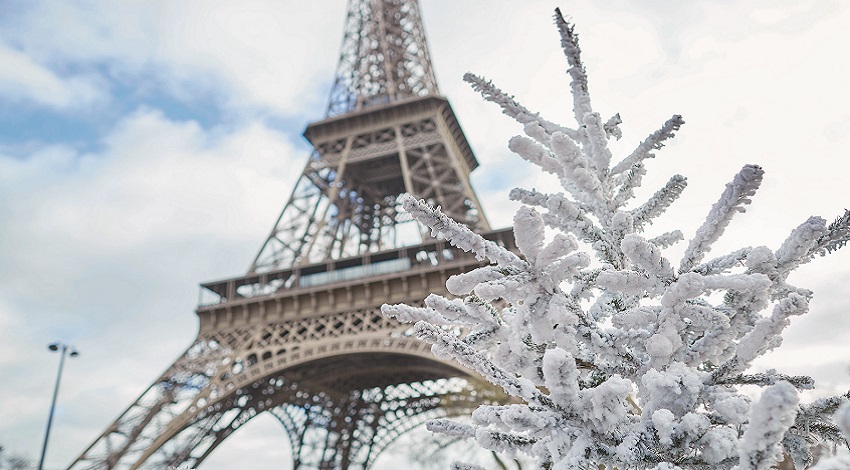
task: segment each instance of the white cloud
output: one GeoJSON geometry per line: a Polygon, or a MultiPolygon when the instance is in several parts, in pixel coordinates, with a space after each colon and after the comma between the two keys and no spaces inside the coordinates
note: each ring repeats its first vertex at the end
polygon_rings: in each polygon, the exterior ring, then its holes
{"type": "Polygon", "coordinates": [[[181,99],[207,99],[212,96],[234,110],[249,106],[270,109],[283,114],[310,111],[318,118],[327,93],[318,83],[331,83],[337,54],[323,53],[337,48],[344,17],[344,2],[327,3],[279,2],[265,0],[172,2],[168,1],[123,2],[118,9],[112,1],[100,0],[92,2],[39,2],[29,6],[6,27],[5,35],[20,45],[30,60],[44,63],[55,69],[62,69],[69,63],[99,66],[114,79],[132,84],[148,76],[159,86],[181,99]],[[312,30],[317,23],[328,24],[330,34],[315,34],[312,30]],[[328,6],[336,6],[336,15],[327,16],[328,6]]]}
{"type": "Polygon", "coordinates": [[[57,108],[65,108],[73,106],[87,106],[101,101],[106,98],[96,85],[96,81],[93,77],[79,76],[74,76],[68,79],[60,77],[48,68],[34,61],[27,55],[0,42],[0,96],[6,96],[14,102],[18,102],[26,100],[57,108]]]}

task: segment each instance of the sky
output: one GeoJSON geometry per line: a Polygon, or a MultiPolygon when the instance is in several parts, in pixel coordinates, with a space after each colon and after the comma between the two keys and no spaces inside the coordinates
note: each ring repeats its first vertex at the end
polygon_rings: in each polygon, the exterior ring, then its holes
{"type": "MultiPolygon", "coordinates": [[[[280,212],[311,149],[301,135],[307,123],[323,118],[341,41],[346,1],[236,0],[218,1],[0,0],[0,444],[10,453],[39,456],[59,357],[45,346],[57,340],[76,346],[81,356],[67,360],[45,468],[54,469],[68,465],[185,350],[197,334],[198,283],[245,273],[280,212]]],[[[493,227],[508,226],[516,206],[505,202],[511,187],[554,189],[555,185],[506,149],[506,141],[522,129],[462,83],[464,71],[486,76],[531,109],[556,122],[572,123],[566,66],[551,15],[556,5],[577,24],[595,108],[605,116],[621,113],[624,138],[612,147],[620,159],[673,114],[683,114],[686,125],[648,166],[641,195],[647,198],[673,174],[688,176],[689,188],[649,235],[675,228],[692,235],[729,180],[746,163],[763,165],[766,179],[747,212],[736,217],[712,255],[747,246],[777,247],[791,230],[813,214],[832,220],[849,206],[850,84],[850,5],[835,0],[667,1],[420,0],[438,87],[448,97],[481,164],[471,179],[493,227]]],[[[755,366],[814,376],[822,395],[850,389],[850,318],[844,293],[850,277],[850,248],[816,260],[794,274],[790,282],[815,291],[810,313],[791,322],[783,346],[755,366]]],[[[273,468],[287,453],[283,430],[262,415],[233,435],[205,462],[204,469],[273,468]]],[[[378,469],[405,460],[403,450],[394,449],[380,458],[378,469]]]]}

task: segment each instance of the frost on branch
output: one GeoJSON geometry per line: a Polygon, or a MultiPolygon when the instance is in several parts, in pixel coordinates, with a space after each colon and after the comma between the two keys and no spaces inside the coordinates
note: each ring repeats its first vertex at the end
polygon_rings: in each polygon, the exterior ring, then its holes
{"type": "MultiPolygon", "coordinates": [[[[814,446],[845,445],[850,429],[850,393],[800,406],[797,390],[814,388],[812,378],[751,369],[754,360],[782,344],[782,334],[794,317],[807,313],[812,292],[787,284],[789,273],[803,264],[844,247],[850,239],[850,210],[831,223],[814,216],[796,227],[779,247],[751,246],[705,259],[735,215],[745,211],[765,175],[758,165],[745,165],[731,180],[691,238],[676,266],[663,250],[684,238],[682,232],[646,233],[685,190],[686,178],[677,174],[645,201],[634,200],[651,159],[685,122],[677,114],[641,142],[635,150],[618,161],[608,144],[622,135],[620,115],[605,120],[591,105],[587,75],[574,27],[556,10],[555,20],[567,61],[576,123],[571,128],[545,120],[484,79],[467,73],[464,80],[521,125],[524,135],[512,138],[508,147],[526,161],[557,177],[564,191],[552,194],[517,188],[508,197],[523,204],[513,219],[518,255],[496,245],[413,197],[403,199],[405,210],[434,233],[491,264],[449,278],[446,289],[461,300],[429,295],[424,307],[384,306],[384,314],[415,325],[414,334],[431,344],[435,356],[456,361],[515,398],[510,404],[487,404],[475,410],[470,424],[443,420],[428,422],[430,431],[473,440],[490,451],[528,454],[546,469],[766,469],[788,457],[801,469],[815,462],[814,446]]],[[[816,469],[850,469],[846,456],[818,462],[816,469]]],[[[457,462],[454,468],[473,468],[457,462]]]]}

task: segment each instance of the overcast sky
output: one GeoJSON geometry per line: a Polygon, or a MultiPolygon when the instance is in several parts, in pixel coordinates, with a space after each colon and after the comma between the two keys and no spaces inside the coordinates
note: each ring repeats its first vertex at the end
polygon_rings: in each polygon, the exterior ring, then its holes
{"type": "MultiPolygon", "coordinates": [[[[306,124],[323,116],[341,42],[345,0],[289,1],[31,1],[5,0],[0,2],[0,442],[8,451],[38,458],[59,356],[46,351],[46,344],[58,339],[75,345],[82,355],[67,362],[46,468],[65,466],[105,429],[196,338],[198,282],[244,274],[275,220],[310,151],[301,134],[306,124]]],[[[650,235],[676,227],[691,235],[734,173],[749,162],[766,169],[765,181],[748,212],[738,216],[712,254],[752,245],[778,246],[791,229],[813,214],[832,220],[850,204],[850,95],[846,89],[850,80],[850,8],[837,0],[689,1],[489,1],[422,0],[422,11],[440,91],[449,98],[481,163],[472,180],[493,227],[508,226],[515,207],[503,202],[513,186],[552,188],[551,183],[506,150],[506,140],[521,129],[460,81],[466,70],[482,74],[549,119],[572,125],[565,63],[551,16],[556,5],[578,25],[595,108],[606,116],[621,112],[625,137],[614,147],[620,158],[673,114],[683,114],[686,123],[675,140],[649,162],[643,195],[648,196],[676,172],[690,178],[685,196],[668,213],[668,223],[650,227],[650,235]]],[[[850,387],[850,319],[845,292],[850,275],[850,249],[811,263],[792,277],[790,282],[816,291],[810,314],[793,320],[783,347],[757,366],[814,375],[825,394],[850,387]]],[[[287,453],[283,431],[271,420],[261,416],[234,435],[209,458],[204,469],[269,468],[287,453]]],[[[383,467],[402,457],[390,452],[380,460],[383,467]]]]}

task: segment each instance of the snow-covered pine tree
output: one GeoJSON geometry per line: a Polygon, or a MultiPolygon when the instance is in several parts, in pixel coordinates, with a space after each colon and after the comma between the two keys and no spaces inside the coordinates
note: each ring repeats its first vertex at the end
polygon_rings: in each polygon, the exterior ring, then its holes
{"type": "MultiPolygon", "coordinates": [[[[573,26],[556,10],[555,20],[569,67],[576,127],[563,127],[531,112],[489,82],[468,73],[464,80],[524,127],[525,135],[510,139],[511,151],[559,178],[565,193],[549,194],[514,188],[509,197],[524,204],[514,216],[514,234],[521,256],[488,241],[412,196],[404,200],[405,209],[422,223],[457,246],[492,264],[448,279],[447,289],[459,299],[430,295],[424,308],[385,304],[383,312],[404,322],[415,322],[414,333],[432,344],[434,353],[472,369],[516,399],[513,404],[483,405],[472,414],[471,424],[438,419],[427,424],[432,431],[473,439],[486,449],[527,454],[536,458],[541,469],[767,469],[789,455],[800,470],[813,462],[811,447],[825,443],[844,446],[850,435],[850,394],[800,405],[797,391],[814,387],[810,377],[749,371],[753,360],[779,345],[790,317],[806,313],[812,292],[787,284],[788,273],[805,263],[843,247],[850,238],[850,210],[831,223],[817,216],[804,221],[777,250],[762,246],[745,248],[708,260],[705,256],[736,213],[742,212],[762,182],[763,169],[747,164],[728,185],[690,241],[677,268],[661,250],[684,237],[678,230],[649,238],[641,235],[652,220],[662,215],[687,186],[685,178],[676,174],[644,204],[627,206],[645,174],[644,163],[684,122],[675,115],[620,162],[613,163],[608,139],[621,137],[618,114],[606,121],[591,107],[587,78],[573,26]],[[741,391],[743,384],[764,387],[755,401],[741,391]],[[450,326],[463,326],[466,333],[458,337],[450,326]],[[555,236],[544,235],[547,226],[555,236]]],[[[819,463],[817,469],[850,469],[846,456],[819,463]]],[[[457,462],[454,468],[474,468],[457,462]]]]}

